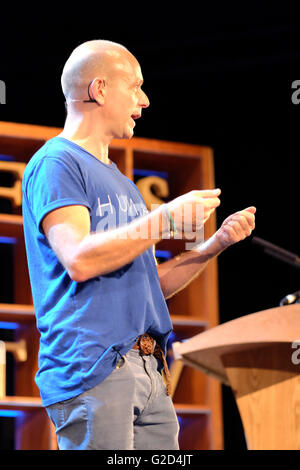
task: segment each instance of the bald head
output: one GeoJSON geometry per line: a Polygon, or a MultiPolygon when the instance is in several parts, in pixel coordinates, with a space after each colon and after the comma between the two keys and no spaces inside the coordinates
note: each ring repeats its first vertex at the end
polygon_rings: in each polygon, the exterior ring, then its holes
{"type": "Polygon", "coordinates": [[[105,79],[112,78],[117,71],[120,70],[126,61],[135,61],[134,56],[123,46],[117,43],[105,40],[93,40],[84,43],[75,48],[65,64],[61,78],[61,83],[63,92],[66,99],[87,99],[87,91],[89,83],[96,77],[105,79]]]}

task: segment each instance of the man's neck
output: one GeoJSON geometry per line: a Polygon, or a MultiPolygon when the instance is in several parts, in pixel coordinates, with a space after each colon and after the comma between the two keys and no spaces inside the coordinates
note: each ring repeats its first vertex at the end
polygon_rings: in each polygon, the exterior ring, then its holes
{"type": "Polygon", "coordinates": [[[105,164],[109,164],[111,163],[108,157],[108,149],[110,141],[102,135],[96,128],[89,125],[82,119],[72,119],[67,117],[64,128],[59,136],[71,141],[82,147],[105,164]]]}

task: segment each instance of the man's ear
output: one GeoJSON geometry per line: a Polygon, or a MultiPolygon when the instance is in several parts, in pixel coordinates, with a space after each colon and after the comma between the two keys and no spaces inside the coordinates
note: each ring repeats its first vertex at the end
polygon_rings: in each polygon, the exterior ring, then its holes
{"type": "Polygon", "coordinates": [[[92,82],[90,86],[90,95],[92,99],[96,101],[99,105],[103,105],[104,103],[106,90],[105,89],[105,79],[95,78],[92,82]]]}

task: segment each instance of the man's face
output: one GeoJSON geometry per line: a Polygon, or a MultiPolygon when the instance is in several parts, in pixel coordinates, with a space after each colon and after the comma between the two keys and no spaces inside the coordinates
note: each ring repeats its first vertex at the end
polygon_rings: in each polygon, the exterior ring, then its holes
{"type": "Polygon", "coordinates": [[[115,64],[113,73],[107,81],[105,97],[105,101],[103,109],[105,120],[107,134],[113,138],[124,139],[129,139],[134,135],[135,119],[141,118],[142,109],[149,106],[149,101],[146,95],[141,88],[143,82],[143,78],[140,66],[134,57],[115,64]]]}

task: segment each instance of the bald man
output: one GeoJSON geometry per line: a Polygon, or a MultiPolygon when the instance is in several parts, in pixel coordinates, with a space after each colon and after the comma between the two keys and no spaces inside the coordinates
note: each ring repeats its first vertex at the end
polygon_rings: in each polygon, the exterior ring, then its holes
{"type": "Polygon", "coordinates": [[[167,340],[173,328],[165,300],[183,288],[202,271],[210,260],[232,244],[244,239],[253,230],[255,208],[251,206],[230,216],[210,239],[158,266],[153,255],[153,246],[163,238],[172,238],[175,231],[185,237],[179,221],[192,231],[199,230],[220,203],[220,190],[191,191],[149,212],[136,186],[121,173],[109,157],[109,145],[112,139],[130,139],[134,134],[135,121],[149,105],[149,100],[142,88],[143,78],[139,62],[124,46],[109,41],[95,40],[80,45],[71,54],[64,67],[61,80],[67,107],[67,117],[62,133],[47,142],[32,158],[26,168],[23,180],[23,219],[29,270],[38,329],[40,333],[39,368],[36,377],[43,403],[56,428],[59,449],[69,450],[80,449],[178,449],[178,422],[170,394],[167,365],[165,359],[167,340]],[[192,211],[182,211],[187,203],[192,211]],[[199,206],[202,218],[199,223],[199,206]]]}

